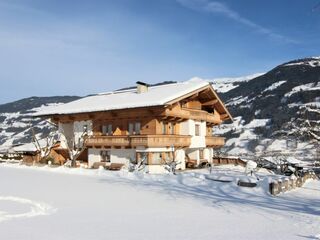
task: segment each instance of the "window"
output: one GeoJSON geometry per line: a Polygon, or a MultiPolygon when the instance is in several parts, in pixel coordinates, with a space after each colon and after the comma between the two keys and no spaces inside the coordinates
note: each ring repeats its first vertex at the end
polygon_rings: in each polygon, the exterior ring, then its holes
{"type": "Polygon", "coordinates": [[[161,165],[172,162],[173,160],[173,153],[171,152],[150,152],[150,164],[153,165],[161,165]]]}
{"type": "Polygon", "coordinates": [[[134,126],[133,123],[129,123],[128,128],[129,135],[133,135],[134,130],[134,126]]]}
{"type": "Polygon", "coordinates": [[[162,134],[167,134],[167,124],[164,122],[162,122],[162,134]]]}
{"type": "Polygon", "coordinates": [[[110,151],[104,150],[103,149],[100,153],[100,161],[103,162],[110,162],[110,151]]]}
{"type": "Polygon", "coordinates": [[[162,164],[162,157],[160,152],[154,152],[153,154],[152,152],[151,163],[151,164],[155,165],[159,165],[162,164]]]}
{"type": "Polygon", "coordinates": [[[107,125],[103,125],[102,128],[102,134],[105,135],[112,135],[113,133],[113,131],[112,124],[105,124],[107,125]]]}
{"type": "Polygon", "coordinates": [[[106,125],[102,125],[102,135],[106,135],[107,133],[107,126],[106,125]]]}
{"type": "Polygon", "coordinates": [[[110,135],[114,134],[113,133],[112,124],[108,124],[108,130],[107,134],[110,135]]]}
{"type": "Polygon", "coordinates": [[[204,159],[204,151],[205,150],[201,149],[199,151],[199,157],[200,159],[204,159]]]}
{"type": "Polygon", "coordinates": [[[141,123],[140,122],[136,122],[135,125],[135,134],[139,135],[141,130],[141,123]]]}
{"type": "Polygon", "coordinates": [[[175,134],[174,127],[176,126],[172,123],[169,123],[169,128],[170,134],[173,134],[171,135],[175,134]]]}
{"type": "Polygon", "coordinates": [[[163,152],[162,155],[162,159],[166,162],[168,163],[172,161],[172,153],[170,152],[163,152]]]}
{"type": "Polygon", "coordinates": [[[128,131],[129,135],[135,135],[133,134],[137,135],[141,134],[141,123],[139,122],[132,123],[132,122],[128,124],[128,131]]]}
{"type": "Polygon", "coordinates": [[[200,136],[200,124],[195,124],[195,136],[200,136]]]}
{"type": "Polygon", "coordinates": [[[147,165],[148,163],[148,153],[146,152],[136,152],[136,163],[140,163],[142,162],[147,165]]]}

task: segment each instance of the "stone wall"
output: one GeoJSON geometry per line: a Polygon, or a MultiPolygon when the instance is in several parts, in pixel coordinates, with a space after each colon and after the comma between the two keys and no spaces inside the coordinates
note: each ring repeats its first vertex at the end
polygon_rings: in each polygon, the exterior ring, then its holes
{"type": "Polygon", "coordinates": [[[289,191],[298,187],[302,187],[306,180],[310,179],[314,179],[314,180],[318,179],[314,172],[308,172],[303,175],[305,176],[299,177],[293,176],[289,177],[285,177],[273,180],[273,182],[269,184],[269,190],[272,195],[277,195],[281,193],[289,191]]]}

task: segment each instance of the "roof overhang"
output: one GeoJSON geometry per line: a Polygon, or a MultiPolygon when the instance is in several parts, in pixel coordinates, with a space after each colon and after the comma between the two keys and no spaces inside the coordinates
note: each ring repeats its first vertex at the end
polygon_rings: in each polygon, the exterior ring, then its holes
{"type": "Polygon", "coordinates": [[[198,95],[205,91],[206,92],[212,94],[212,105],[215,105],[215,107],[220,114],[221,116],[221,120],[225,121],[230,119],[232,122],[233,120],[232,116],[220,98],[211,85],[212,84],[207,84],[209,85],[200,88],[189,93],[172,100],[167,102],[165,105],[172,105],[184,99],[190,98],[190,97],[198,95]]]}

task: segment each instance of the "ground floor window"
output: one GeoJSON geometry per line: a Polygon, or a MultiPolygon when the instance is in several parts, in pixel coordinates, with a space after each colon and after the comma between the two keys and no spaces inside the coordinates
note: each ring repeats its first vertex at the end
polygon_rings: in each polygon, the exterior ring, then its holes
{"type": "Polygon", "coordinates": [[[136,156],[137,163],[142,161],[144,160],[146,165],[162,165],[170,162],[173,161],[173,152],[138,152],[137,151],[136,156]]]}
{"type": "Polygon", "coordinates": [[[102,150],[100,153],[100,161],[103,162],[110,162],[110,151],[106,150],[102,150]]]}
{"type": "Polygon", "coordinates": [[[199,149],[199,157],[200,159],[204,159],[204,150],[203,149],[199,149]]]}
{"type": "Polygon", "coordinates": [[[173,153],[171,152],[151,152],[150,155],[150,164],[153,165],[161,165],[166,164],[172,161],[173,161],[173,153]]]}
{"type": "Polygon", "coordinates": [[[148,153],[146,152],[136,152],[136,162],[134,163],[139,163],[143,161],[144,161],[145,164],[148,164],[148,153]]]}
{"type": "Polygon", "coordinates": [[[161,153],[159,152],[153,152],[155,153],[151,153],[151,164],[155,165],[159,165],[163,163],[161,153]]]}

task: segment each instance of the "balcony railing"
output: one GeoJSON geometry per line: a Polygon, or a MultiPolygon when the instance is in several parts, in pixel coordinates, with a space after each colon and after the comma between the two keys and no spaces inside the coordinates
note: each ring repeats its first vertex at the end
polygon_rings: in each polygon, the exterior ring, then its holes
{"type": "Polygon", "coordinates": [[[98,147],[109,146],[113,146],[126,147],[130,146],[130,140],[128,136],[92,136],[88,138],[87,138],[85,142],[85,146],[98,147]]]}
{"type": "Polygon", "coordinates": [[[191,143],[191,137],[189,136],[175,135],[146,135],[144,136],[131,136],[131,145],[133,146],[137,146],[158,147],[168,147],[172,146],[177,147],[186,147],[190,145],[191,143]]]}
{"type": "Polygon", "coordinates": [[[133,135],[131,136],[92,136],[86,139],[85,144],[88,147],[135,147],[139,146],[150,147],[168,147],[172,146],[177,147],[188,147],[191,143],[191,136],[175,135],[133,135]]]}
{"type": "Polygon", "coordinates": [[[207,136],[206,139],[206,146],[211,147],[216,147],[223,146],[225,143],[225,138],[221,137],[211,136],[207,136]]]}
{"type": "Polygon", "coordinates": [[[175,117],[185,119],[190,119],[206,121],[207,122],[216,124],[220,124],[221,122],[220,116],[216,114],[212,114],[202,110],[191,109],[185,108],[183,108],[179,110],[180,111],[174,110],[166,109],[163,114],[166,116],[171,117],[175,117]]]}

